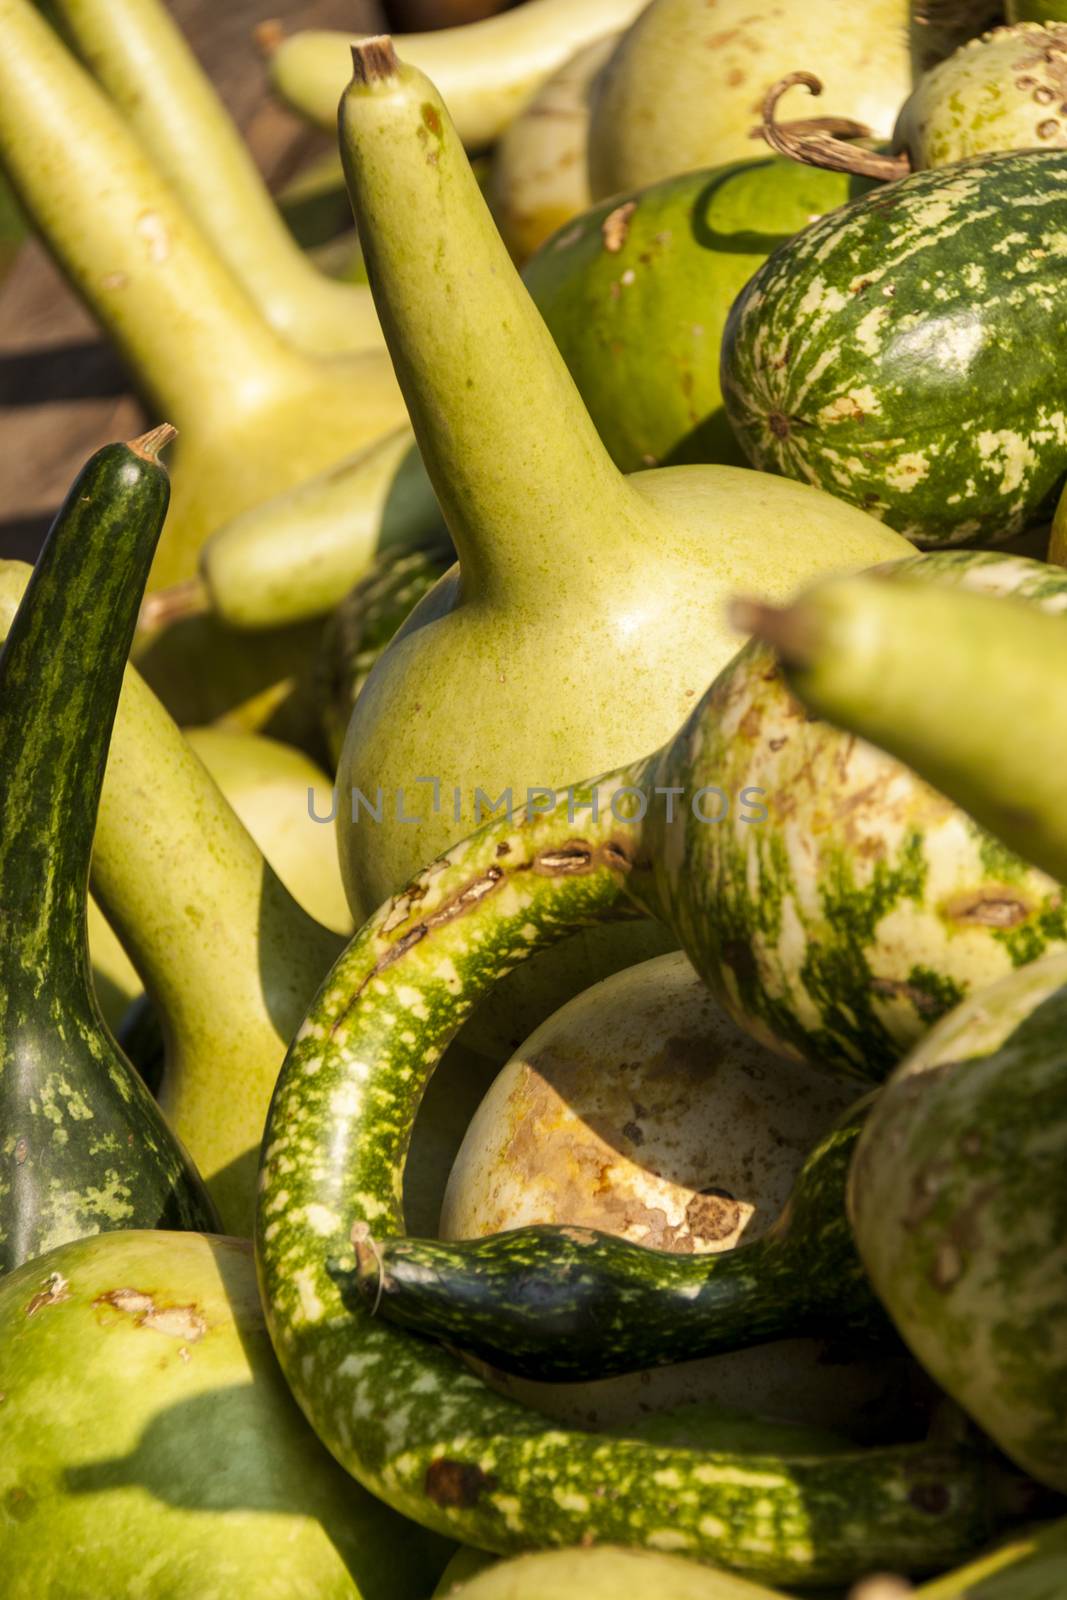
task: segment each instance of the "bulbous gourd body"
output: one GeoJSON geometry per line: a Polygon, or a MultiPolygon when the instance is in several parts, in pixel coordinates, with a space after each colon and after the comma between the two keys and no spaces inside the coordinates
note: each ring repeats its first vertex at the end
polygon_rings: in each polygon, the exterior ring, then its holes
{"type": "Polygon", "coordinates": [[[903,1064],[887,1086],[858,1147],[850,1179],[850,1210],[860,1252],[878,1294],[906,1342],[935,1379],[1017,1463],[1038,1480],[1062,1492],[1067,1485],[1067,1429],[1062,1408],[1067,1366],[1067,1255],[1062,1226],[1067,1125],[1067,957],[1062,952],[1006,978],[950,1014],[903,1064]]]}
{"type": "Polygon", "coordinates": [[[864,191],[865,182],[778,159],[760,159],[672,177],[598,205],[555,236],[524,266],[524,279],[617,466],[628,472],[662,464],[712,462],[745,465],[745,456],[726,419],[718,377],[722,332],[733,300],[769,253],[810,223],[864,191]]]}
{"type": "Polygon", "coordinates": [[[797,69],[818,71],[825,84],[819,114],[856,119],[879,137],[887,137],[912,83],[909,0],[875,0],[858,11],[837,6],[831,1],[780,0],[754,9],[746,0],[721,0],[710,10],[704,0],[653,0],[623,37],[598,81],[589,136],[589,173],[594,199],[628,192],[685,171],[759,156],[761,147],[751,139],[765,94],[780,78],[797,69]]]}
{"type": "Polygon", "coordinates": [[[444,1560],[444,1548],[359,1490],[323,1449],[295,1406],[274,1361],[259,1302],[250,1245],[233,1239],[135,1230],[67,1243],[0,1282],[0,1379],[6,1407],[6,1446],[0,1472],[0,1494],[9,1510],[0,1551],[0,1586],[9,1600],[76,1594],[82,1600],[138,1593],[146,1600],[201,1600],[208,1594],[250,1592],[277,1600],[300,1594],[319,1600],[356,1600],[386,1592],[400,1600],[423,1600],[444,1560]]]}
{"type": "MultiPolygon", "coordinates": [[[[610,1232],[652,1249],[701,1254],[730,1250],[764,1235],[784,1207],[804,1157],[858,1092],[858,1086],[811,1067],[777,1059],[730,1022],[682,954],[673,953],[629,969],[584,992],[543,1023],[498,1075],[468,1126],[445,1193],[439,1233],[446,1240],[472,1239],[531,1224],[552,1223],[610,1232]]],[[[814,1339],[796,1339],[608,1379],[553,1385],[478,1369],[501,1391],[568,1424],[614,1431],[673,1406],[703,1401],[767,1417],[864,1432],[899,1405],[900,1364],[883,1356],[867,1363],[814,1339]]]]}
{"type": "MultiPolygon", "coordinates": [[[[1062,891],[1054,880],[1016,857],[900,762],[809,715],[794,696],[769,647],[752,642],[720,676],[699,719],[644,771],[645,787],[679,785],[691,800],[684,827],[667,827],[663,807],[651,808],[644,829],[655,884],[647,898],[662,908],[697,968],[741,1023],[774,1048],[872,1079],[882,1078],[937,1019],[963,998],[1067,940],[1062,891]]],[[[898,570],[994,593],[1010,593],[1056,612],[1063,607],[1067,581],[1042,563],[984,553],[944,552],[902,563],[898,570]]]]}
{"type": "MultiPolygon", "coordinates": [[[[615,1600],[620,1593],[657,1595],[658,1600],[779,1600],[772,1591],[726,1573],[716,1572],[676,1556],[609,1546],[594,1549],[542,1552],[520,1556],[476,1574],[454,1592],[470,1600],[572,1600],[580,1595],[586,1600],[615,1600]]],[[[441,1593],[453,1592],[442,1587],[441,1593]]]]}
{"type": "Polygon", "coordinates": [[[546,81],[514,120],[494,149],[485,193],[498,227],[513,259],[521,265],[561,226],[586,210],[590,203],[586,156],[590,112],[589,105],[595,77],[614,49],[617,35],[609,35],[583,47],[546,81]]]}
{"type": "Polygon", "coordinates": [[[926,545],[999,541],[1045,518],[1061,485],[1067,456],[1067,391],[1039,353],[1058,344],[1067,323],[1057,242],[1067,226],[1067,151],[1052,150],[987,155],[889,184],[807,229],[759,269],[732,308],[723,343],[722,386],[730,421],[750,460],[761,468],[819,484],[926,545]]]}
{"type": "Polygon", "coordinates": [[[87,944],[87,890],[92,841],[109,741],[137,609],[167,506],[167,479],[156,457],[169,429],[129,445],[108,445],[83,468],[55,522],[0,653],[0,901],[4,908],[4,935],[0,949],[0,1123],[7,1179],[0,1187],[0,1271],[75,1237],[125,1227],[193,1228],[214,1225],[215,1213],[191,1161],[105,1026],[92,991],[87,944]]]}
{"type": "Polygon", "coordinates": [[[938,167],[987,152],[1067,146],[1067,114],[1062,110],[1067,97],[1067,25],[1030,23],[996,30],[965,45],[925,75],[905,105],[894,132],[893,147],[907,152],[913,169],[938,167]]]}

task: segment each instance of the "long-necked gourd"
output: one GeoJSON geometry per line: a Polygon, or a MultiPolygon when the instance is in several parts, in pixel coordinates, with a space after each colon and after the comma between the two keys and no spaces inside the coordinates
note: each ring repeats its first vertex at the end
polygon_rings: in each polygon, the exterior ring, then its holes
{"type": "Polygon", "coordinates": [[[55,0],[54,12],[79,53],[218,252],[248,290],[270,324],[299,347],[326,356],[381,346],[381,334],[368,289],[327,278],[301,251],[285,225],[244,142],[162,0],[55,0]]]}
{"type": "Polygon", "coordinates": [[[66,1244],[0,1281],[0,1389],[4,1393],[5,1437],[0,1486],[6,1516],[0,1548],[0,1587],[7,1600],[68,1596],[91,1600],[137,1595],[143,1600],[200,1600],[225,1593],[254,1594],[265,1600],[378,1600],[424,1600],[447,1557],[446,1547],[360,1491],[328,1456],[294,1406],[273,1358],[259,1302],[250,1247],[239,1240],[134,1229],[66,1244]]]}
{"type": "Polygon", "coordinates": [[[1017,597],[967,593],[922,580],[926,564],[918,564],[908,581],[885,582],[877,574],[813,589],[782,610],[746,609],[746,618],[780,653],[793,691],[818,714],[891,752],[960,804],[1009,847],[1062,881],[1067,879],[1067,826],[1063,817],[1061,760],[1067,704],[1062,677],[1067,668],[1067,625],[1061,615],[1067,590],[1059,568],[1034,571],[1035,593],[1045,590],[1048,615],[1037,614],[1017,597]]]}
{"type": "MultiPolygon", "coordinates": [[[[548,1019],[499,1072],[470,1122],[446,1187],[438,1232],[445,1241],[471,1240],[529,1225],[553,1224],[608,1232],[650,1249],[702,1256],[746,1248],[775,1224],[806,1154],[861,1089],[856,1083],[774,1056],[731,1023],[680,952],[623,971],[588,990],[548,1019]]],[[[792,1338],[706,1360],[663,1366],[617,1378],[578,1383],[526,1383],[490,1370],[486,1380],[535,1409],[575,1426],[609,1431],[680,1403],[709,1402],[757,1414],[846,1429],[866,1441],[891,1412],[903,1416],[901,1363],[846,1356],[842,1343],[792,1338]]]]}
{"type": "MultiPolygon", "coordinates": [[[[109,740],[140,599],[167,508],[167,476],[157,457],[173,430],[164,427],[128,445],[109,445],[93,457],[76,480],[50,532],[0,655],[0,839],[0,902],[5,910],[0,989],[0,1091],[4,1177],[0,1187],[0,1269],[5,1271],[71,1238],[122,1227],[211,1228],[216,1214],[194,1166],[103,1023],[90,981],[86,920],[90,853],[109,740]]],[[[150,789],[130,803],[150,805],[150,789]]]]}
{"type": "MultiPolygon", "coordinates": [[[[832,134],[778,128],[772,121],[763,131],[769,142],[784,153],[814,164],[889,180],[984,153],[1067,146],[1067,116],[1062,109],[1067,88],[1067,29],[1062,24],[1030,22],[996,29],[966,43],[924,75],[902,108],[892,136],[893,154],[853,150],[832,134]]],[[[790,75],[816,93],[821,93],[821,79],[803,71],[790,75]]],[[[772,117],[778,96],[775,92],[767,104],[764,117],[772,117]]]]}
{"type": "Polygon", "coordinates": [[[130,129],[28,0],[2,0],[0,7],[0,158],[26,210],[73,285],[118,346],[152,403],[178,426],[182,435],[175,462],[172,506],[150,579],[152,588],[191,576],[205,535],[243,509],[307,477],[403,422],[405,410],[384,350],[328,361],[296,351],[269,326],[203,236],[168,184],[142,153],[130,129]]]}
{"type": "Polygon", "coordinates": [[[358,1248],[405,1231],[398,1195],[414,1116],[435,1060],[493,979],[578,919],[617,912],[646,876],[626,826],[609,820],[590,826],[589,808],[598,794],[609,812],[610,783],[579,787],[582,823],[557,815],[495,822],[436,861],[367,923],[336,964],[296,1035],[280,1076],[264,1136],[257,1220],[259,1274],[274,1347],[297,1400],[325,1444],[361,1483],[412,1518],[480,1548],[505,1553],[534,1546],[613,1541],[682,1553],[773,1583],[846,1582],[872,1569],[927,1570],[948,1564],[991,1536],[1013,1493],[978,1445],[929,1443],[817,1457],[745,1456],[567,1430],[490,1391],[449,1351],[386,1323],[350,1288],[358,1248]]]}
{"type": "Polygon", "coordinates": [[[1009,976],[953,1012],[906,1061],[885,1087],[858,1145],[849,1182],[849,1205],[856,1241],[873,1286],[905,1341],[933,1377],[1024,1471],[1062,1494],[1067,1488],[1067,1427],[1062,1403],[1067,1374],[1067,1250],[1062,1223],[1067,1196],[1067,957],[1061,953],[1009,976]]]}
{"type": "Polygon", "coordinates": [[[598,78],[589,137],[589,173],[595,199],[626,192],[685,171],[745,158],[759,152],[750,139],[762,98],[778,79],[799,68],[819,70],[826,82],[825,113],[857,120],[879,138],[889,137],[901,105],[911,89],[917,59],[948,50],[981,27],[1000,8],[990,0],[931,0],[877,0],[857,12],[828,1],[784,0],[753,9],[748,0],[718,0],[711,15],[705,0],[653,0],[632,24],[598,78]]]}
{"type": "MultiPolygon", "coordinates": [[[[462,140],[470,148],[492,145],[540,86],[582,46],[628,25],[640,11],[645,0],[527,0],[524,5],[481,22],[423,34],[399,35],[396,43],[401,56],[426,73],[438,85],[462,140]]],[[[336,129],[337,101],[351,73],[351,36],[336,31],[311,31],[297,33],[272,49],[270,69],[272,87],[291,106],[332,133],[336,129]]]]}
{"type": "Polygon", "coordinates": [[[925,544],[996,543],[1049,515],[1067,466],[1067,389],[1038,353],[1056,345],[1067,325],[1057,241],[1067,227],[1067,150],[996,153],[913,175],[873,192],[801,233],[757,271],[733,307],[723,341],[722,386],[728,417],[751,462],[767,470],[818,484],[925,544]]]}
{"type": "MultiPolygon", "coordinates": [[[[784,597],[810,573],[868,565],[910,548],[850,506],[772,477],[725,467],[681,467],[625,478],[613,465],[497,233],[443,104],[428,79],[397,62],[387,40],[355,47],[359,73],[341,105],[342,148],[374,293],[423,458],[461,563],[414,611],[377,664],[357,702],[340,765],[338,821],[342,868],[357,923],[418,866],[496,806],[509,786],[517,804],[531,787],[561,784],[579,772],[602,769],[667,736],[738,643],[725,621],[726,602],[745,572],[757,586],[784,597]],[[552,661],[561,663],[542,717],[529,715],[552,661]],[[411,217],[419,218],[419,248],[412,248],[411,217]]],[[[612,969],[663,949],[618,933],[570,949],[501,1006],[493,1048],[512,1049],[560,1001],[612,969]]]]}

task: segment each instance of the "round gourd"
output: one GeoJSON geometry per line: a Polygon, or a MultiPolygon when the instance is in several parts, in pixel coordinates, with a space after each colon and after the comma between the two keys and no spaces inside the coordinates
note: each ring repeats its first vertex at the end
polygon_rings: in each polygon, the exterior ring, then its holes
{"type": "Polygon", "coordinates": [[[0,1282],[0,1376],[6,1442],[0,1469],[0,1589],[7,1600],[78,1599],[207,1600],[207,1596],[253,1594],[260,1600],[378,1600],[423,1600],[444,1560],[444,1547],[357,1488],[320,1445],[291,1398],[272,1355],[257,1292],[250,1244],[204,1235],[127,1231],[78,1240],[29,1262],[0,1282]]]}
{"type": "MultiPolygon", "coordinates": [[[[806,1154],[855,1096],[859,1086],[772,1055],[732,1024],[679,952],[642,963],[587,990],[544,1023],[499,1073],[470,1123],[446,1189],[440,1232],[445,1239],[476,1238],[535,1223],[565,1223],[620,1235],[653,1249],[712,1254],[761,1236],[778,1217],[806,1154]]],[[[818,1339],[797,1339],[591,1383],[540,1384],[477,1367],[498,1389],[573,1425],[610,1429],[694,1399],[821,1426],[855,1426],[900,1373],[892,1363],[847,1361],[818,1339]]]]}
{"type": "Polygon", "coordinates": [[[760,159],[680,175],[602,203],[556,234],[524,267],[523,277],[617,466],[628,472],[651,466],[689,462],[746,463],[725,415],[719,380],[719,355],[724,325],[734,299],[766,257],[789,237],[870,187],[865,181],[779,159],[760,159]]]}

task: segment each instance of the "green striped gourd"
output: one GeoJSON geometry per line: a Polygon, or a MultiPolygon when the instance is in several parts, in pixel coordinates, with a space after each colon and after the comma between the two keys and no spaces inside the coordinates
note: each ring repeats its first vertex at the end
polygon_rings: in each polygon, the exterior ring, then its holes
{"type": "MultiPolygon", "coordinates": [[[[462,141],[473,150],[495,143],[545,81],[583,46],[625,26],[639,13],[646,0],[526,0],[522,6],[476,23],[421,34],[397,35],[396,46],[401,57],[427,74],[439,87],[462,141]]],[[[337,31],[309,30],[269,45],[271,86],[285,102],[333,135],[336,130],[338,99],[351,74],[351,36],[337,31]]]]}
{"type": "Polygon", "coordinates": [[[329,356],[381,346],[381,334],[368,289],[327,278],[303,254],[285,225],[244,142],[162,0],[53,0],[52,11],[78,52],[217,251],[247,289],[269,323],[301,349],[329,356]]]}
{"type": "Polygon", "coordinates": [[[1067,468],[1067,392],[1039,353],[1057,344],[1067,326],[1067,305],[1060,293],[1063,240],[1067,235],[1067,150],[987,155],[913,176],[878,190],[814,225],[776,253],[755,275],[731,311],[724,338],[722,381],[727,414],[750,460],[765,469],[821,485],[924,544],[996,541],[1047,515],[1067,468]]]}
{"type": "Polygon", "coordinates": [[[216,1215],[192,1163],[104,1025],[90,982],[86,923],[89,862],[108,745],[140,598],[167,510],[168,480],[156,457],[172,433],[164,427],[129,445],[107,445],[83,468],[55,521],[0,654],[0,901],[4,908],[4,935],[0,952],[0,1096],[4,1174],[0,1184],[0,1270],[6,1271],[71,1238],[122,1227],[211,1228],[216,1215]]]}
{"type": "MultiPolygon", "coordinates": [[[[676,467],[626,478],[615,468],[502,244],[439,95],[415,69],[397,65],[387,41],[371,41],[341,110],[342,152],[367,251],[370,279],[420,448],[460,561],[462,576],[448,574],[414,611],[379,659],[356,703],[339,768],[339,847],[348,896],[357,922],[432,854],[472,827],[510,786],[514,796],[616,763],[665,738],[737,645],[725,619],[725,603],[741,579],[783,597],[814,572],[857,568],[911,548],[850,506],[783,480],[730,467],[676,467]],[[552,687],[552,716],[530,717],[550,661],[567,661],[567,670],[552,687]],[[411,216],[419,218],[419,245],[412,245],[411,216]]],[[[479,1047],[500,1059],[568,996],[606,973],[663,950],[646,930],[614,930],[571,946],[500,999],[480,1024],[479,1047]]]]}
{"type": "MultiPolygon", "coordinates": [[[[922,579],[949,576],[952,569],[923,562],[898,569],[910,582],[886,584],[875,573],[854,583],[820,585],[780,612],[756,606],[747,618],[775,647],[786,664],[787,679],[806,707],[891,752],[964,807],[1007,846],[1062,881],[1067,877],[1067,840],[1060,775],[1065,706],[1063,683],[1067,669],[1064,578],[1060,569],[1026,562],[1032,573],[1023,585],[997,583],[998,574],[1018,567],[989,554],[983,569],[993,581],[991,595],[947,591],[922,579]],[[1025,599],[1036,600],[1049,615],[1035,615],[1025,599]]],[[[1061,915],[1058,898],[1047,903],[1029,932],[1020,920],[1016,959],[1039,951],[1043,931],[1052,931],[1061,915]]],[[[958,560],[980,578],[975,556],[960,556],[958,560]]],[[[1005,940],[1015,942],[1005,915],[1005,940]]]]}
{"type": "MultiPolygon", "coordinates": [[[[498,1074],[469,1124],[446,1189],[439,1230],[443,1240],[470,1240],[530,1225],[555,1224],[615,1234],[645,1248],[697,1257],[746,1248],[773,1227],[809,1149],[857,1093],[859,1086],[813,1068],[773,1057],[728,1020],[681,953],[676,952],[618,973],[571,1001],[541,1026],[498,1074]]],[[[761,1415],[848,1429],[855,1438],[878,1437],[891,1408],[901,1438],[901,1370],[898,1363],[846,1358],[842,1343],[832,1337],[828,1343],[793,1338],[712,1358],[587,1383],[532,1383],[484,1371],[487,1380],[529,1406],[575,1426],[612,1431],[673,1404],[703,1400],[761,1415]]]]}
{"type": "Polygon", "coordinates": [[[1067,1425],[1062,1404],[1067,1372],[1067,1250],[1062,1223],[1067,1197],[1067,957],[1061,954],[1012,975],[952,1013],[907,1060],[879,1096],[858,1145],[849,1184],[849,1207],[857,1243],[872,1283],[905,1341],[938,1383],[981,1425],[1005,1453],[1039,1481],[1063,1493],[1067,1486],[1067,1425]]]}
{"type": "Polygon", "coordinates": [[[597,429],[618,467],[628,472],[663,463],[710,461],[744,464],[745,458],[724,414],[718,371],[721,339],[731,303],[770,252],[816,219],[862,192],[856,180],[778,159],[749,160],[709,171],[687,172],[597,205],[555,236],[524,268],[523,278],[569,368],[597,429]]]}
{"type": "Polygon", "coordinates": [[[0,1587],[6,1600],[78,1599],[205,1600],[207,1596],[253,1594],[260,1600],[425,1600],[448,1549],[361,1492],[329,1457],[292,1403],[272,1354],[261,1313],[250,1246],[234,1239],[134,1230],[85,1239],[53,1250],[0,1281],[0,1391],[4,1393],[5,1445],[0,1471],[0,1501],[6,1509],[0,1551],[0,1587]]]}
{"type": "Polygon", "coordinates": [[[677,173],[743,159],[754,154],[751,138],[762,100],[775,83],[797,68],[819,68],[826,80],[825,111],[833,118],[855,118],[878,138],[887,138],[916,72],[986,24],[1000,8],[991,0],[869,0],[858,11],[831,0],[780,0],[754,9],[746,0],[718,0],[710,17],[705,0],[652,0],[628,30],[598,79],[589,138],[590,181],[594,199],[638,189],[677,173]]]}
{"type": "Polygon", "coordinates": [[[651,888],[630,827],[608,816],[617,779],[575,788],[581,822],[557,812],[493,822],[434,862],[370,920],[336,963],[294,1039],[276,1089],[264,1138],[257,1224],[260,1281],[275,1350],[300,1406],[332,1453],[363,1485],[422,1524],[498,1554],[539,1546],[613,1542],[690,1555],[768,1583],[846,1583],[870,1570],[937,1570],[982,1544],[1020,1501],[1003,1469],[972,1444],[919,1444],[817,1457],[754,1456],[567,1430],[488,1390],[453,1353],[383,1322],[351,1287],[358,1247],[405,1232],[400,1196],[407,1147],[418,1105],[443,1048],[501,973],[575,924],[619,911],[651,888]],[[598,823],[589,815],[595,796],[603,802],[598,823]]]}

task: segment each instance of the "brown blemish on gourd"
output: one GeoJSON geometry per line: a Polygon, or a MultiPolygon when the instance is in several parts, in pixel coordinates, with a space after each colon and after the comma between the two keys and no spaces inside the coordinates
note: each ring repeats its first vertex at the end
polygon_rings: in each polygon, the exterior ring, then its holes
{"type": "Polygon", "coordinates": [[[604,220],[601,229],[605,251],[614,254],[621,252],[627,240],[631,219],[637,208],[637,201],[629,201],[614,209],[604,220]]]}
{"type": "Polygon", "coordinates": [[[1013,928],[1026,921],[1031,913],[1031,907],[1008,888],[996,888],[989,886],[975,892],[965,892],[956,896],[945,905],[945,915],[949,920],[957,923],[998,928],[1013,928]]]}
{"type": "Polygon", "coordinates": [[[471,1509],[476,1506],[482,1494],[492,1490],[496,1485],[496,1479],[482,1471],[475,1463],[467,1463],[441,1456],[430,1463],[425,1474],[424,1490],[428,1498],[442,1508],[471,1509]]]}
{"type": "Polygon", "coordinates": [[[150,1294],[133,1288],[123,1287],[102,1294],[93,1301],[94,1308],[106,1306],[133,1319],[134,1325],[180,1339],[186,1344],[198,1342],[209,1331],[206,1319],[195,1305],[158,1305],[150,1294]]]}
{"type": "MultiPolygon", "coordinates": [[[[937,997],[904,981],[880,977],[872,979],[871,986],[873,993],[886,999],[900,999],[911,1003],[920,1016],[935,1019],[940,1013],[941,1007],[937,997]]],[[[869,854],[876,854],[877,850],[871,850],[869,854]]]]}
{"type": "Polygon", "coordinates": [[[789,419],[781,412],[776,410],[769,413],[768,423],[772,432],[778,439],[785,440],[790,436],[790,426],[789,419]]]}
{"type": "Polygon", "coordinates": [[[57,1272],[53,1272],[48,1278],[44,1287],[31,1299],[26,1308],[25,1314],[28,1319],[43,1308],[61,1303],[70,1298],[68,1281],[57,1272]]]}
{"type": "Polygon", "coordinates": [[[690,1199],[684,1217],[693,1241],[719,1242],[732,1236],[740,1229],[743,1219],[740,1205],[733,1196],[723,1189],[711,1187],[690,1199]]]}
{"type": "Polygon", "coordinates": [[[943,1484],[931,1483],[915,1485],[909,1492],[909,1502],[917,1509],[931,1515],[943,1515],[951,1506],[951,1496],[949,1491],[943,1484]]]}

